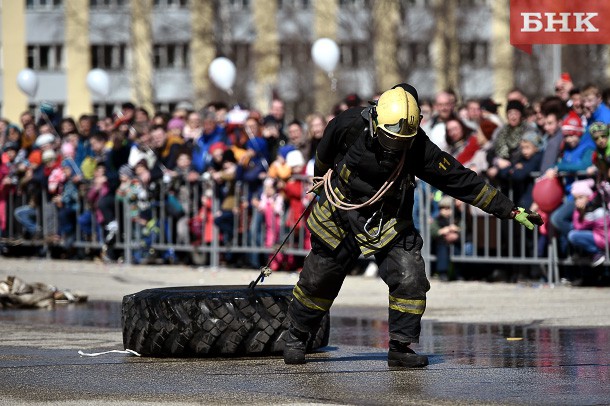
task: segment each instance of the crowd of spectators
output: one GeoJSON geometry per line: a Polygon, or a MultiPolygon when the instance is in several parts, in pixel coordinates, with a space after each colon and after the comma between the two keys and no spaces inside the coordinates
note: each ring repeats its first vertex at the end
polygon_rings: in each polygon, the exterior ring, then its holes
{"type": "MultiPolygon", "coordinates": [[[[512,197],[518,205],[541,213],[546,223],[542,228],[538,246],[534,247],[531,239],[527,239],[526,255],[546,256],[549,237],[558,237],[560,257],[581,258],[592,267],[605,263],[608,241],[608,185],[610,154],[608,143],[610,116],[608,89],[603,92],[592,83],[577,88],[566,73],[556,83],[555,94],[530,101],[519,88],[508,92],[505,103],[496,103],[490,99],[466,101],[458,106],[455,94],[449,91],[440,92],[430,107],[434,114],[422,125],[433,141],[467,167],[488,178],[490,182],[512,197]],[[505,121],[498,116],[501,107],[505,108],[505,121]],[[582,178],[588,178],[585,188],[579,186],[582,178]]],[[[448,212],[449,203],[439,196],[435,201],[442,202],[432,229],[437,255],[442,259],[435,264],[441,277],[446,279],[449,268],[446,252],[452,245],[456,251],[465,246],[471,251],[470,241],[465,245],[460,240],[467,237],[472,230],[459,234],[459,218],[472,214],[459,204],[452,203],[453,212],[448,212]]],[[[513,237],[516,243],[525,238],[517,230],[513,237]]],[[[454,271],[454,277],[460,274],[454,271]]]]}
{"type": "MultiPolygon", "coordinates": [[[[19,124],[0,119],[0,144],[3,150],[0,171],[0,230],[4,252],[9,241],[42,239],[62,249],[68,257],[75,257],[74,240],[100,240],[103,260],[117,260],[121,254],[112,246],[123,230],[124,216],[128,214],[134,238],[142,244],[134,253],[134,262],[145,262],[158,255],[152,248],[160,239],[170,244],[211,244],[216,226],[224,247],[222,261],[258,267],[269,257],[261,254],[232,255],[231,244],[243,242],[268,249],[278,246],[283,228],[294,226],[312,197],[306,193],[315,151],[328,121],[342,110],[364,103],[356,94],[350,94],[328,114],[316,113],[286,121],[283,100],[274,99],[266,113],[213,101],[199,112],[182,103],[173,111],[151,113],[128,102],[112,117],[82,116],[77,119],[60,116],[52,104],[43,103],[38,111],[22,113],[19,124]],[[127,209],[117,212],[117,202],[127,209]],[[41,226],[51,224],[50,231],[41,226]],[[12,230],[7,225],[14,219],[12,230]]],[[[440,91],[433,101],[421,101],[422,127],[436,145],[507,193],[521,206],[542,212],[548,222],[541,234],[557,234],[562,255],[587,254],[593,266],[604,262],[608,234],[603,227],[607,215],[606,182],[610,165],[608,89],[603,93],[594,85],[575,86],[566,74],[557,81],[555,94],[530,101],[520,89],[511,90],[500,104],[489,98],[460,100],[452,90],[440,91]],[[563,192],[554,208],[535,200],[534,187],[560,178],[563,192]],[[571,186],[581,177],[591,178],[588,188],[571,186]]],[[[432,196],[434,223],[432,230],[438,258],[436,271],[445,279],[450,268],[445,250],[465,237],[455,220],[470,214],[461,206],[434,190],[432,196]]],[[[272,269],[298,269],[300,258],[279,254],[271,265],[272,269]]],[[[307,249],[308,234],[301,221],[291,242],[307,249]]],[[[541,238],[540,247],[528,247],[544,256],[546,239],[541,238]]],[[[164,259],[176,260],[174,251],[169,249],[164,259]]]]}

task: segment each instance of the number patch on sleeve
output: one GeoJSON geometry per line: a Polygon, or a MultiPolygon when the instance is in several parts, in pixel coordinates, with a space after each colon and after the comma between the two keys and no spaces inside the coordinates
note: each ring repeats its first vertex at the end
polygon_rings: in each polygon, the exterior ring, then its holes
{"type": "Polygon", "coordinates": [[[452,168],[453,164],[453,161],[448,158],[447,153],[443,153],[438,161],[435,166],[436,166],[436,170],[440,173],[445,173],[452,168]]]}

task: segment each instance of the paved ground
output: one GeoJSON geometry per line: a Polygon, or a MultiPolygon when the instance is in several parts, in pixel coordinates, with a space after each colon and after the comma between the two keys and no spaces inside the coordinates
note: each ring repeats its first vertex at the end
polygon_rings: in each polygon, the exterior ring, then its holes
{"type": "MultiPolygon", "coordinates": [[[[35,323],[28,318],[33,313],[17,313],[13,321],[0,321],[0,405],[33,404],[94,404],[98,405],[133,404],[425,404],[610,404],[610,290],[606,288],[571,288],[466,282],[444,283],[433,281],[423,325],[421,343],[415,349],[430,356],[431,366],[415,371],[389,371],[385,360],[387,333],[386,313],[387,293],[384,284],[376,278],[348,277],[333,310],[331,345],[325,352],[314,354],[307,365],[287,368],[277,357],[246,359],[168,359],[143,358],[114,354],[93,358],[78,356],[77,350],[92,351],[122,349],[120,328],[83,327],[69,309],[43,314],[35,323]]],[[[131,267],[64,261],[1,259],[0,279],[14,274],[29,282],[43,282],[88,294],[91,300],[118,301],[126,294],[153,287],[166,286],[246,284],[257,276],[257,271],[203,270],[181,267],[131,267]]],[[[116,304],[91,306],[96,310],[85,317],[118,318],[116,304]]],[[[278,273],[266,281],[271,284],[294,284],[297,275],[278,273]]]]}
{"type": "MultiPolygon", "coordinates": [[[[448,283],[432,280],[424,319],[446,322],[476,323],[480,322],[529,324],[535,322],[545,325],[564,326],[609,326],[610,288],[577,288],[562,286],[551,288],[542,284],[515,284],[475,282],[454,282],[448,283]]],[[[75,261],[23,260],[0,258],[0,280],[9,275],[16,275],[28,282],[42,282],[54,285],[59,288],[85,292],[91,300],[105,300],[120,301],[124,295],[150,288],[165,286],[222,285],[246,285],[258,275],[258,271],[197,269],[183,266],[141,266],[107,265],[75,261]]],[[[346,280],[333,308],[333,314],[352,314],[357,307],[358,315],[379,318],[385,318],[387,305],[387,286],[378,278],[368,278],[360,276],[350,276],[346,280]]],[[[265,283],[277,285],[295,285],[298,274],[278,272],[266,279],[265,283]]]]}

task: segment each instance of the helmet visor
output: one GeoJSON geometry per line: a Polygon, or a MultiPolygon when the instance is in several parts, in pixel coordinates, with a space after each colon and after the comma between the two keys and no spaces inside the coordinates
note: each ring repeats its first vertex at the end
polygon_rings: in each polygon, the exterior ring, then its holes
{"type": "Polygon", "coordinates": [[[391,124],[387,124],[385,125],[385,129],[392,133],[398,134],[405,135],[408,130],[406,123],[406,119],[401,119],[397,122],[399,123],[391,124]]]}
{"type": "MultiPolygon", "coordinates": [[[[399,151],[406,150],[410,149],[415,139],[415,135],[409,136],[399,136],[389,132],[383,129],[384,128],[379,128],[378,134],[378,138],[379,142],[384,149],[394,151],[399,151]]],[[[400,121],[406,121],[405,119],[400,121]]]]}

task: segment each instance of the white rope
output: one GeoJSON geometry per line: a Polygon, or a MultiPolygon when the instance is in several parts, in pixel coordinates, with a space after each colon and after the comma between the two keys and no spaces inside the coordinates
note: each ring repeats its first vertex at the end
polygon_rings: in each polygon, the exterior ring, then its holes
{"type": "Polygon", "coordinates": [[[140,354],[135,351],[128,349],[125,350],[113,350],[95,353],[86,353],[80,350],[79,349],[78,354],[81,356],[86,356],[93,357],[97,356],[104,355],[111,353],[131,354],[136,356],[141,357],[141,354],[140,354]]]}
{"type": "Polygon", "coordinates": [[[381,199],[386,192],[391,188],[403,169],[406,156],[406,151],[405,149],[399,163],[389,178],[371,198],[362,204],[355,204],[342,201],[332,188],[331,183],[332,169],[329,169],[323,177],[314,177],[313,180],[314,184],[310,192],[323,186],[326,193],[327,200],[335,207],[344,210],[354,210],[372,205],[381,199]]]}

